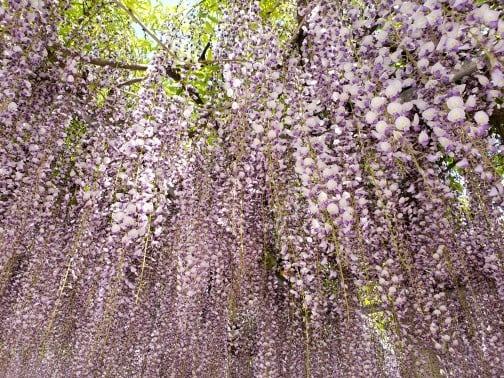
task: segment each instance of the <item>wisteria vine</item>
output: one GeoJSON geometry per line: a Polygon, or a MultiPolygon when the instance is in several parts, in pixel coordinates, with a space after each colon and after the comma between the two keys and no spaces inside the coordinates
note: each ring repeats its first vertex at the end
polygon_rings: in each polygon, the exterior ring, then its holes
{"type": "Polygon", "coordinates": [[[243,0],[223,7],[213,58],[220,66],[216,94],[203,97],[189,82],[192,66],[177,68],[175,47],[165,42],[147,67],[131,64],[113,64],[92,54],[87,56],[62,45],[57,30],[69,3],[37,0],[0,1],[0,373],[3,377],[89,376],[136,377],[499,377],[504,375],[504,191],[502,171],[504,60],[504,20],[501,2],[460,0],[396,1],[298,1],[295,6],[298,28],[286,42],[262,16],[259,3],[243,0]],[[125,81],[124,69],[144,69],[145,77],[125,81]],[[168,94],[162,85],[168,79],[180,87],[180,95],[168,94]],[[140,82],[141,90],[132,94],[126,89],[129,82],[140,82]],[[110,89],[102,101],[95,101],[100,87],[110,89]]]}

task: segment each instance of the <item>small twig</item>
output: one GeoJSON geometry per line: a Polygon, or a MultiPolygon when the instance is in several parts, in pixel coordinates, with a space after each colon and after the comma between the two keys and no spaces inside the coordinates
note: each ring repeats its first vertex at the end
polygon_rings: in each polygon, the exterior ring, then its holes
{"type": "Polygon", "coordinates": [[[137,78],[134,78],[118,84],[117,86],[118,88],[131,85],[142,81],[147,78],[145,77],[141,77],[137,78]]]}
{"type": "Polygon", "coordinates": [[[133,20],[141,27],[143,31],[149,35],[157,44],[165,50],[171,55],[173,56],[173,55],[170,49],[151,31],[147,27],[135,14],[130,8],[124,5],[121,1],[117,0],[113,0],[113,2],[117,4],[120,8],[124,9],[133,20]]]}
{"type": "Polygon", "coordinates": [[[200,66],[215,66],[220,65],[226,63],[251,63],[251,61],[242,59],[222,59],[218,60],[198,60],[198,62],[192,62],[181,64],[178,66],[187,69],[200,68],[200,66]]]}
{"type": "MultiPolygon", "coordinates": [[[[86,15],[86,18],[82,18],[85,16],[81,16],[81,20],[77,22],[77,27],[71,31],[67,40],[64,45],[69,47],[69,45],[78,34],[78,33],[87,22],[93,17],[105,6],[105,2],[103,2],[99,4],[99,6],[95,9],[93,9],[93,12],[86,15]]],[[[92,8],[94,5],[93,3],[92,8]]]]}
{"type": "Polygon", "coordinates": [[[207,50],[210,48],[211,44],[211,42],[208,42],[204,48],[198,60],[200,62],[204,61],[207,59],[205,58],[207,50]]]}
{"type": "Polygon", "coordinates": [[[442,173],[446,174],[447,173],[453,169],[457,164],[460,160],[453,160],[451,163],[447,164],[445,168],[442,173]]]}
{"type": "MultiPolygon", "coordinates": [[[[208,0],[202,0],[200,1],[189,8],[186,13],[186,16],[192,11],[198,7],[202,5],[208,0]]],[[[177,9],[178,7],[178,6],[181,4],[177,5],[177,9]]]]}
{"type": "Polygon", "coordinates": [[[204,103],[204,102],[198,92],[194,87],[190,86],[186,86],[185,89],[191,98],[195,103],[199,105],[203,105],[204,103]]]}

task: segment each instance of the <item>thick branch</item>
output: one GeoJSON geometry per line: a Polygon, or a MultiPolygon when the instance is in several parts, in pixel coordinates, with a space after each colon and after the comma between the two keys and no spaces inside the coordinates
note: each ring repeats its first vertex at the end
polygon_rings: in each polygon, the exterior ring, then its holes
{"type": "MultiPolygon", "coordinates": [[[[94,65],[103,67],[107,66],[115,68],[132,70],[143,71],[147,70],[147,65],[132,63],[134,64],[125,63],[99,58],[89,58],[89,63],[94,65]]],[[[171,67],[167,67],[166,72],[169,77],[176,81],[181,81],[181,76],[177,69],[171,67]]]]}
{"type": "MultiPolygon", "coordinates": [[[[464,63],[460,69],[454,72],[453,76],[451,80],[452,83],[456,83],[465,77],[470,75],[477,71],[477,61],[470,61],[465,63],[464,63]]],[[[401,92],[400,99],[403,102],[413,101],[416,97],[416,91],[413,87],[408,87],[401,92]]]]}
{"type": "Polygon", "coordinates": [[[128,80],[124,82],[118,84],[117,87],[119,88],[121,87],[130,85],[141,82],[142,81],[146,78],[144,77],[138,77],[140,78],[136,78],[128,80]]]}
{"type": "MultiPolygon", "coordinates": [[[[115,68],[132,70],[143,71],[147,70],[147,65],[137,64],[132,64],[124,63],[98,58],[92,58],[88,60],[89,63],[97,66],[106,67],[106,66],[115,68]]],[[[203,101],[196,89],[183,83],[182,84],[182,88],[186,91],[196,104],[202,105],[203,101]]],[[[170,67],[166,67],[166,72],[167,76],[178,82],[182,82],[182,77],[178,69],[170,67]]],[[[129,85],[143,81],[146,77],[142,77],[136,78],[117,84],[117,88],[129,85]]]]}
{"type": "Polygon", "coordinates": [[[211,44],[211,42],[208,42],[204,48],[198,60],[198,62],[202,62],[206,60],[206,58],[205,58],[207,50],[210,48],[211,44]]]}
{"type": "MultiPolygon", "coordinates": [[[[455,71],[452,77],[451,82],[456,83],[460,82],[463,78],[471,75],[478,70],[478,62],[474,60],[470,60],[472,61],[465,62],[459,70],[455,71]]],[[[498,135],[504,140],[504,109],[495,109],[490,119],[490,124],[494,133],[498,135]]],[[[416,91],[414,87],[409,87],[404,89],[401,93],[400,98],[401,102],[406,102],[413,101],[416,97],[416,91]]]]}
{"type": "Polygon", "coordinates": [[[475,61],[471,61],[464,63],[460,69],[453,74],[452,82],[455,83],[459,81],[463,78],[472,74],[477,70],[477,62],[475,61]]]}
{"type": "Polygon", "coordinates": [[[494,110],[490,118],[490,124],[492,128],[491,131],[500,136],[501,139],[504,143],[504,108],[500,108],[502,109],[494,109],[494,110]]]}
{"type": "Polygon", "coordinates": [[[134,64],[125,63],[99,58],[90,58],[89,63],[94,65],[103,67],[107,66],[115,68],[143,71],[147,70],[147,65],[132,63],[134,64]]]}

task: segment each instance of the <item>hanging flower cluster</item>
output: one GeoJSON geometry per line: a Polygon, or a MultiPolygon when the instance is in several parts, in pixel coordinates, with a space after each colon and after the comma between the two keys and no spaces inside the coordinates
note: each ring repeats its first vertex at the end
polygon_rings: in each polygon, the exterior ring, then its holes
{"type": "Polygon", "coordinates": [[[56,27],[66,8],[57,2],[20,1],[0,5],[0,94],[0,371],[2,376],[191,376],[326,377],[405,376],[496,377],[504,375],[504,195],[503,178],[494,162],[503,155],[502,136],[494,134],[491,118],[502,102],[504,83],[504,21],[500,4],[458,0],[298,2],[299,27],[293,40],[284,42],[261,16],[259,4],[243,0],[225,9],[213,57],[222,64],[220,95],[203,100],[185,80],[190,74],[174,72],[173,54],[160,50],[149,65],[139,92],[133,97],[114,84],[123,77],[117,67],[88,67],[90,60],[60,46],[56,27]],[[162,83],[169,78],[179,81],[181,96],[167,95],[162,83]],[[102,102],[94,101],[99,87],[114,87],[102,102]]]}

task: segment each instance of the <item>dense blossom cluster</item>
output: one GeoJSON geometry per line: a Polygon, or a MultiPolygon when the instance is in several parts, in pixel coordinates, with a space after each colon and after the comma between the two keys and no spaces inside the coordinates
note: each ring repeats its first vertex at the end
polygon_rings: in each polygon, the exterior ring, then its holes
{"type": "Polygon", "coordinates": [[[495,377],[504,376],[504,187],[494,159],[503,155],[502,138],[491,131],[491,116],[497,111],[504,89],[504,22],[499,4],[459,0],[398,1],[328,1],[298,2],[299,29],[293,41],[282,41],[261,17],[259,4],[243,0],[225,10],[213,57],[222,64],[221,94],[201,105],[191,96],[168,96],[162,86],[174,61],[163,49],[153,58],[139,92],[133,95],[116,86],[120,68],[89,67],[89,59],[60,46],[57,27],[65,8],[59,1],[11,0],[0,3],[0,228],[0,375],[8,376],[323,377],[406,376],[495,377]],[[95,101],[99,88],[111,88],[105,100],[95,101]]]}

